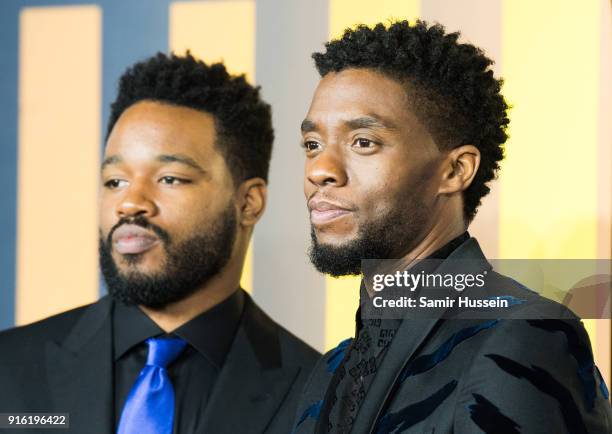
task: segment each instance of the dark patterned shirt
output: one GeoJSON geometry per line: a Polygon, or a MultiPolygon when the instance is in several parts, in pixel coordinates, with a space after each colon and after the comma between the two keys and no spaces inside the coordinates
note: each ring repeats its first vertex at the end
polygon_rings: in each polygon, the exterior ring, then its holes
{"type": "MultiPolygon", "coordinates": [[[[388,318],[373,318],[361,319],[361,306],[357,313],[356,322],[356,337],[348,349],[346,355],[336,371],[330,385],[329,391],[323,404],[321,426],[324,432],[333,432],[339,434],[347,434],[351,431],[354,421],[369,388],[393,338],[402,323],[402,319],[388,318]]],[[[428,257],[428,259],[445,259],[458,247],[471,237],[465,232],[428,257]]],[[[369,297],[363,281],[360,290],[361,301],[369,297]]]]}

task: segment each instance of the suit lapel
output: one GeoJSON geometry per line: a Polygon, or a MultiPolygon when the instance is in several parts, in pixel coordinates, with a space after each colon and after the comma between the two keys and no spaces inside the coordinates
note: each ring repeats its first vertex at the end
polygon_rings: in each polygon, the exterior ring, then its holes
{"type": "Polygon", "coordinates": [[[94,434],[108,434],[113,432],[113,420],[112,397],[113,383],[110,308],[111,304],[109,299],[105,297],[87,309],[64,341],[60,343],[49,342],[46,347],[47,378],[55,412],[70,412],[70,432],[94,434]]]}
{"type": "MultiPolygon", "coordinates": [[[[394,392],[395,384],[404,366],[416,355],[418,350],[435,328],[442,324],[442,319],[446,309],[429,310],[427,318],[404,320],[393,339],[371,385],[354,422],[352,433],[369,433],[373,430],[383,408],[394,392]]],[[[460,246],[436,269],[436,273],[445,274],[459,271],[466,272],[477,272],[491,268],[477,242],[474,238],[470,238],[460,246]],[[465,261],[460,263],[461,270],[456,269],[454,260],[465,261]]]]}
{"type": "Polygon", "coordinates": [[[284,397],[298,375],[299,367],[282,367],[278,330],[269,318],[257,308],[247,294],[243,318],[227,358],[214,387],[204,419],[204,432],[223,433],[259,434],[263,433],[282,403],[284,397]]]}
{"type": "Polygon", "coordinates": [[[395,383],[405,363],[410,359],[438,322],[438,319],[419,319],[410,321],[404,321],[394,337],[377,371],[375,379],[371,384],[353,425],[353,433],[369,433],[373,427],[385,402],[392,392],[395,383]]]}

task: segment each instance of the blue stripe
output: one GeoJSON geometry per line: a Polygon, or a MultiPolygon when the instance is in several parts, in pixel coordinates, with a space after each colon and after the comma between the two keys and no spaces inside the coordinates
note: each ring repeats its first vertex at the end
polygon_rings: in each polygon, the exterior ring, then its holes
{"type": "Polygon", "coordinates": [[[532,326],[550,332],[562,332],[565,336],[567,341],[569,353],[573,356],[578,365],[576,373],[583,387],[587,408],[589,411],[593,410],[596,397],[596,383],[594,370],[595,366],[588,340],[588,336],[580,323],[571,323],[567,321],[552,319],[546,320],[528,320],[527,322],[532,326]]]}
{"type": "Polygon", "coordinates": [[[378,424],[377,434],[381,434],[400,433],[415,425],[429,417],[452,393],[455,389],[457,385],[457,380],[452,380],[426,399],[409,405],[394,413],[388,413],[381,418],[378,424]]]}
{"type": "MultiPolygon", "coordinates": [[[[103,152],[108,120],[110,113],[110,106],[117,96],[118,82],[120,77],[128,67],[139,61],[151,56],[159,51],[168,52],[169,38],[168,14],[170,1],[131,0],[129,1],[104,1],[99,3],[103,9],[103,32],[102,87],[101,152],[103,152]]],[[[100,277],[100,296],[108,293],[102,277],[100,277]]]]}
{"type": "Polygon", "coordinates": [[[502,295],[500,296],[493,296],[487,297],[487,299],[492,300],[504,300],[508,302],[509,306],[513,306],[522,304],[526,302],[526,300],[517,298],[513,296],[507,295],[502,295]]]}
{"type": "Polygon", "coordinates": [[[499,408],[480,394],[472,394],[476,402],[468,406],[471,419],[476,425],[486,433],[507,434],[520,434],[520,425],[510,418],[503,414],[499,408]]]}
{"type": "Polygon", "coordinates": [[[319,400],[311,405],[304,411],[296,424],[295,428],[293,429],[292,433],[295,433],[298,427],[308,418],[312,418],[316,420],[319,418],[323,403],[323,400],[319,400]]]}
{"type": "Polygon", "coordinates": [[[16,248],[17,214],[17,166],[18,144],[17,132],[18,122],[17,116],[18,98],[18,69],[19,5],[13,2],[3,2],[0,14],[0,44],[2,55],[0,59],[0,68],[2,79],[0,83],[0,140],[0,182],[3,187],[2,202],[0,209],[0,330],[13,326],[15,321],[16,248]]]}
{"type": "MultiPolygon", "coordinates": [[[[570,390],[562,383],[553,377],[554,376],[541,367],[534,365],[528,367],[506,357],[496,354],[488,354],[484,356],[489,358],[495,362],[499,368],[518,379],[524,379],[530,383],[541,392],[548,395],[558,401],[560,412],[570,433],[577,434],[587,434],[587,430],[583,420],[582,415],[576,403],[570,390]]],[[[532,404],[539,401],[533,396],[531,411],[536,412],[540,411],[541,407],[532,404]]]]}
{"type": "Polygon", "coordinates": [[[339,343],[337,347],[332,350],[331,351],[327,361],[327,371],[331,373],[335,373],[335,372],[344,358],[346,350],[352,341],[352,338],[348,338],[339,343]]]}
{"type": "Polygon", "coordinates": [[[607,400],[609,399],[609,392],[602,375],[597,366],[595,366],[595,369],[598,376],[599,382],[599,387],[601,392],[604,399],[607,400]]]}
{"type": "Polygon", "coordinates": [[[449,356],[455,347],[481,331],[494,327],[500,320],[492,320],[462,329],[454,334],[433,352],[428,354],[423,355],[416,358],[403,369],[399,379],[400,383],[406,380],[408,377],[422,373],[431,369],[449,356]]]}

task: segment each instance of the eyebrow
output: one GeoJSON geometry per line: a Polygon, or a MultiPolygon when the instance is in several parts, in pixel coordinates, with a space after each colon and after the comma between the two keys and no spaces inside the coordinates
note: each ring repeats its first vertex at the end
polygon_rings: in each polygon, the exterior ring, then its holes
{"type": "MultiPolygon", "coordinates": [[[[393,124],[376,116],[368,115],[344,121],[345,125],[352,130],[366,128],[390,129],[392,130],[397,128],[393,124]]],[[[312,132],[318,130],[317,124],[309,119],[304,119],[301,125],[301,132],[304,133],[312,132]]]]}
{"type": "Polygon", "coordinates": [[[301,124],[301,129],[302,133],[306,133],[310,132],[315,131],[318,129],[316,123],[308,119],[304,119],[301,124]]]}
{"type": "Polygon", "coordinates": [[[371,128],[388,129],[397,129],[394,125],[387,121],[375,116],[365,116],[353,119],[343,122],[351,129],[371,128]]]}
{"type": "Polygon", "coordinates": [[[162,154],[157,157],[156,160],[163,163],[179,163],[190,167],[200,172],[204,173],[206,171],[199,165],[198,165],[196,161],[190,157],[180,154],[162,154]]]}
{"type": "MultiPolygon", "coordinates": [[[[195,160],[187,156],[180,154],[162,154],[156,157],[156,161],[163,163],[177,163],[185,165],[198,171],[204,173],[205,171],[201,166],[197,164],[195,160]]],[[[118,155],[113,155],[105,158],[101,166],[101,170],[104,170],[108,166],[116,164],[123,162],[123,158],[118,155]]]]}
{"type": "Polygon", "coordinates": [[[120,156],[116,155],[112,155],[104,159],[104,160],[101,166],[101,170],[104,170],[107,166],[117,164],[123,161],[123,160],[120,156]]]}

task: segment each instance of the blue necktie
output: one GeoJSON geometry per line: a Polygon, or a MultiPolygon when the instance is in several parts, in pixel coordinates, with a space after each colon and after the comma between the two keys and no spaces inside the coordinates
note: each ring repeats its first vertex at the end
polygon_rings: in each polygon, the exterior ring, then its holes
{"type": "Polygon", "coordinates": [[[186,342],[178,338],[152,338],[145,340],[149,347],[146,365],[141,371],[129,394],[123,409],[119,423],[117,434],[171,434],[173,429],[174,407],[174,390],[166,368],[171,363],[179,356],[186,346],[186,342]]]}

